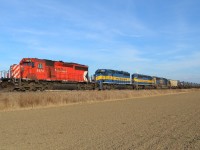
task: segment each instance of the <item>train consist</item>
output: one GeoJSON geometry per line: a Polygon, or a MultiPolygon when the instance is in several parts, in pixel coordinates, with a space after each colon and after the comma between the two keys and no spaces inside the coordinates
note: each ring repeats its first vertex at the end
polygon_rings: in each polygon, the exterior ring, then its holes
{"type": "Polygon", "coordinates": [[[34,91],[41,90],[39,91],[48,90],[84,90],[92,90],[99,89],[97,90],[114,89],[157,89],[180,88],[200,88],[200,84],[185,82],[181,82],[177,80],[171,80],[164,78],[146,75],[138,74],[131,74],[127,72],[123,71],[114,70],[108,69],[98,69],[94,74],[93,78],[89,78],[88,71],[88,66],[76,63],[72,63],[60,61],[55,61],[43,59],[31,58],[24,58],[17,64],[11,65],[9,72],[0,72],[0,90],[9,91],[34,91]]]}
{"type": "Polygon", "coordinates": [[[187,82],[181,82],[177,80],[172,80],[164,78],[146,75],[138,74],[134,74],[130,75],[130,73],[122,71],[113,70],[107,69],[98,69],[95,73],[95,81],[100,88],[101,89],[111,89],[115,88],[120,89],[170,89],[177,88],[175,89],[190,88],[200,88],[200,84],[193,83],[187,82]]]}

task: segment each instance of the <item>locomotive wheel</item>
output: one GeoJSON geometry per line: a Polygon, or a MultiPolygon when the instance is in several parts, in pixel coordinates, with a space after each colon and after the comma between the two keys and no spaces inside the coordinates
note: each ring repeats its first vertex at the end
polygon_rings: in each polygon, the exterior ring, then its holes
{"type": "Polygon", "coordinates": [[[81,86],[81,90],[86,90],[86,88],[84,84],[82,85],[81,86]]]}
{"type": "Polygon", "coordinates": [[[29,83],[29,85],[30,89],[28,90],[32,91],[36,91],[35,83],[33,82],[29,83]]]}
{"type": "Polygon", "coordinates": [[[107,86],[107,90],[111,90],[111,85],[109,83],[107,86]]]}
{"type": "Polygon", "coordinates": [[[78,90],[85,90],[85,85],[83,84],[78,84],[77,87],[78,90]]]}

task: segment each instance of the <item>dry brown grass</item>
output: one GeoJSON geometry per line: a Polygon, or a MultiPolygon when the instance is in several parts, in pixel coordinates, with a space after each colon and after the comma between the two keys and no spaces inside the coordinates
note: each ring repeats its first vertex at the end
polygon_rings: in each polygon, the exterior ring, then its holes
{"type": "Polygon", "coordinates": [[[63,105],[73,103],[82,103],[87,102],[104,101],[109,100],[126,99],[138,97],[154,96],[159,95],[171,94],[187,92],[191,92],[196,90],[198,89],[188,89],[190,90],[183,89],[180,89],[176,90],[142,90],[138,91],[132,90],[122,90],[100,91],[56,91],[36,92],[14,93],[7,92],[5,93],[0,93],[0,110],[12,110],[24,108],[29,108],[42,107],[54,105],[63,105]]]}

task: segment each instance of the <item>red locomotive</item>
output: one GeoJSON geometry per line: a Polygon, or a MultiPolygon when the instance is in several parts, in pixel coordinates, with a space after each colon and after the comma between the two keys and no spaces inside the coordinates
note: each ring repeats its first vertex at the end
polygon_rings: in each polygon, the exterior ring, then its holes
{"type": "Polygon", "coordinates": [[[70,63],[59,61],[55,61],[42,59],[32,58],[24,58],[20,61],[19,65],[12,65],[11,68],[11,77],[14,78],[18,79],[19,78],[29,80],[34,80],[53,81],[59,81],[78,82],[87,82],[88,80],[88,66],[83,65],[75,63],[70,63]]]}
{"type": "Polygon", "coordinates": [[[89,84],[88,70],[88,66],[75,63],[71,63],[60,61],[55,61],[43,59],[31,58],[23,58],[18,65],[15,64],[10,67],[9,78],[2,79],[0,88],[11,90],[26,91],[26,90],[33,91],[37,90],[66,89],[72,89],[70,90],[77,89],[93,89],[94,85],[90,83],[89,84]]]}

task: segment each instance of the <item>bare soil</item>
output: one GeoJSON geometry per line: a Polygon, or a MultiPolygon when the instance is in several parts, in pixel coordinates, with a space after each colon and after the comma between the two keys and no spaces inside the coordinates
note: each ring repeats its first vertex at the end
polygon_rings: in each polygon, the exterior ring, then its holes
{"type": "Polygon", "coordinates": [[[173,149],[200,149],[200,91],[195,92],[144,98],[138,98],[120,101],[110,101],[91,103],[92,104],[87,103],[60,107],[28,110],[14,111],[0,112],[0,149],[3,150],[41,150],[46,149],[50,150],[81,149],[85,150],[106,149],[173,149]]]}

